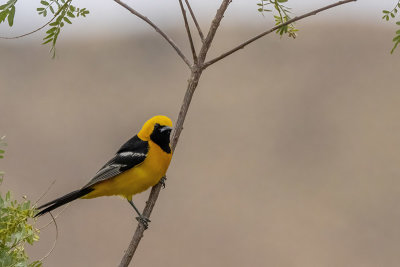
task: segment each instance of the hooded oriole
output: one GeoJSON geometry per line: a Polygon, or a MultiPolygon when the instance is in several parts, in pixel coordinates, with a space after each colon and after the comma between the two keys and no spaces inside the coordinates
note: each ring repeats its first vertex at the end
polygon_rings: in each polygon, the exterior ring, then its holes
{"type": "Polygon", "coordinates": [[[122,145],[113,158],[106,163],[86,185],[79,189],[38,207],[40,211],[36,216],[42,215],[54,209],[74,200],[79,198],[88,199],[103,196],[119,195],[127,199],[138,214],[137,220],[146,226],[150,220],[141,215],[132,200],[132,196],[145,190],[159,182],[165,175],[171,160],[172,154],[170,146],[170,135],[172,128],[172,122],[167,116],[155,116],[147,121],[143,126],[139,133],[122,145]]]}

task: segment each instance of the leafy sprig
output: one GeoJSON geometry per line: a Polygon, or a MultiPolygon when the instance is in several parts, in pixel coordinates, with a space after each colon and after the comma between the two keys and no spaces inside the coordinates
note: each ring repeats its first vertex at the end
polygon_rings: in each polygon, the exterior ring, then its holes
{"type": "Polygon", "coordinates": [[[12,27],[14,22],[15,13],[16,9],[15,10],[15,5],[17,2],[17,0],[10,0],[5,4],[0,6],[0,11],[1,9],[0,16],[0,24],[6,20],[7,19],[9,26],[12,27]]]}
{"type": "MultiPolygon", "coordinates": [[[[28,220],[33,218],[36,213],[36,210],[24,196],[23,200],[19,203],[12,199],[11,193],[9,191],[3,196],[0,190],[0,267],[23,267],[27,266],[32,267],[38,267],[43,264],[39,261],[35,261],[29,264],[29,259],[25,251],[25,244],[32,244],[39,239],[39,230],[35,228],[32,224],[28,223],[28,220]]],[[[5,139],[5,135],[0,138],[0,147],[6,146],[5,139]]],[[[3,179],[4,172],[0,172],[0,186],[3,179]]],[[[1,150],[0,155],[2,159],[5,151],[1,150]]]]}
{"type": "Polygon", "coordinates": [[[72,0],[51,0],[50,2],[43,0],[40,2],[42,5],[42,7],[37,8],[38,14],[45,17],[48,15],[48,11],[53,14],[54,22],[49,23],[50,29],[46,31],[46,35],[43,39],[43,44],[51,43],[51,47],[50,51],[54,59],[56,51],[56,43],[62,28],[65,26],[65,23],[72,24],[71,20],[77,17],[81,16],[85,17],[90,12],[85,8],[78,8],[72,5],[72,0]]]}
{"type": "MultiPolygon", "coordinates": [[[[382,19],[388,21],[397,17],[400,9],[400,0],[398,0],[397,4],[394,7],[391,11],[387,10],[383,10],[383,15],[382,19]]],[[[393,53],[395,49],[396,49],[400,42],[400,29],[396,31],[395,36],[392,40],[394,43],[394,45],[391,51],[391,53],[393,53]]],[[[400,21],[397,21],[396,24],[400,26],[400,21]]]]}
{"type": "Polygon", "coordinates": [[[25,199],[19,203],[11,198],[11,194],[8,190],[4,197],[0,193],[0,266],[21,266],[38,267],[43,264],[39,261],[35,261],[29,264],[29,259],[25,251],[25,246],[27,243],[31,245],[39,239],[39,230],[35,228],[32,224],[28,223],[29,219],[33,218],[36,212],[33,206],[32,208],[30,201],[25,199]]]}
{"type": "MultiPolygon", "coordinates": [[[[279,25],[288,21],[291,19],[290,14],[291,13],[290,8],[282,4],[287,2],[289,0],[259,0],[261,1],[257,3],[258,9],[258,11],[262,13],[267,12],[271,12],[275,11],[276,13],[274,15],[275,25],[279,25]]],[[[279,29],[275,32],[281,36],[285,35],[283,34],[288,34],[288,36],[292,38],[296,38],[296,33],[299,30],[295,28],[294,24],[289,24],[279,28],[279,29]]]]}

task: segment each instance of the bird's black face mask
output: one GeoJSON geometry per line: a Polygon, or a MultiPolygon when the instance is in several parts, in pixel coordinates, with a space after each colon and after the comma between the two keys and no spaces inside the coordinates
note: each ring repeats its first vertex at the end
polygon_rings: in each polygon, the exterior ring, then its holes
{"type": "Polygon", "coordinates": [[[170,142],[170,136],[172,129],[171,127],[167,126],[163,126],[159,124],[155,124],[154,129],[151,135],[150,134],[150,139],[159,146],[163,151],[167,153],[171,153],[170,142]]]}

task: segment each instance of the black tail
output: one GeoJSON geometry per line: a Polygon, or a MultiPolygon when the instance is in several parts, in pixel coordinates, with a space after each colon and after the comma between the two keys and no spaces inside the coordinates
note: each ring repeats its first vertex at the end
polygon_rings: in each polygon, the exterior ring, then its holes
{"type": "Polygon", "coordinates": [[[39,212],[34,216],[37,217],[42,215],[72,201],[85,195],[89,193],[95,189],[92,188],[84,188],[77,190],[63,196],[47,203],[37,208],[40,209],[38,210],[43,209],[39,212]]]}

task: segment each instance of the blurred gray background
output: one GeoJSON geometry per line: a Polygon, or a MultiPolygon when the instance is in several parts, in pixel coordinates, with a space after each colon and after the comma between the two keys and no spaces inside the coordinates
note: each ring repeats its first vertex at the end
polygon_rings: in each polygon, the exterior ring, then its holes
{"type": "MultiPolygon", "coordinates": [[[[326,12],[298,23],[299,35],[295,41],[272,34],[211,67],[204,73],[194,98],[168,174],[167,187],[162,192],[151,218],[152,222],[134,258],[135,266],[398,266],[400,245],[400,166],[400,129],[399,50],[393,55],[389,55],[396,26],[381,21],[381,9],[390,9],[394,1],[361,1],[326,12]]],[[[165,114],[176,120],[189,74],[184,64],[171,48],[153,31],[111,1],[98,4],[80,2],[92,11],[87,20],[76,21],[60,36],[56,59],[51,61],[47,47],[39,44],[45,33],[13,41],[0,41],[0,135],[7,135],[6,157],[0,163],[6,175],[0,190],[12,190],[18,200],[24,195],[33,200],[38,199],[52,182],[57,181],[41,204],[80,187],[113,155],[120,145],[136,133],[145,120],[156,114],[165,114]]],[[[44,266],[117,266],[137,224],[134,213],[128,203],[117,197],[104,198],[76,201],[58,218],[59,236],[56,247],[44,266]]],[[[212,47],[211,58],[271,26],[271,18],[258,15],[255,2],[234,1],[212,47]]],[[[176,0],[153,5],[137,2],[138,8],[159,23],[183,47],[188,48],[176,0]]],[[[47,227],[41,234],[41,241],[29,250],[32,259],[41,258],[51,247],[55,234],[54,227],[47,227]]],[[[199,10],[201,23],[205,32],[218,2],[205,1],[192,5],[199,10]]],[[[0,34],[9,36],[33,27],[22,16],[26,10],[21,7],[15,31],[2,24],[0,34]]],[[[330,3],[326,1],[308,1],[304,7],[300,1],[289,1],[296,14],[330,3]]],[[[148,195],[148,191],[133,199],[142,208],[148,195]]],[[[49,216],[38,219],[38,227],[50,220],[49,216]]]]}

